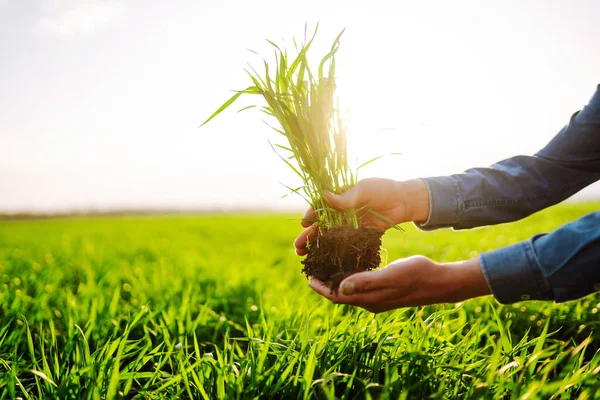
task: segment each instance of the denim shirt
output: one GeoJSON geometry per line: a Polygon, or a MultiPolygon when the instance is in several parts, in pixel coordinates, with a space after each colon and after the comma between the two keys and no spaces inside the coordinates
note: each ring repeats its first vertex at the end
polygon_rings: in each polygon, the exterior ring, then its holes
{"type": "MultiPolygon", "coordinates": [[[[568,124],[541,150],[533,156],[520,155],[499,162],[487,168],[473,168],[462,173],[448,176],[425,178],[430,197],[430,216],[425,223],[416,225],[422,230],[431,230],[447,227],[462,229],[514,221],[562,201],[588,185],[600,179],[600,84],[588,105],[572,116],[568,124]]],[[[532,299],[561,302],[576,299],[595,291],[600,291],[600,212],[593,212],[550,233],[537,235],[526,241],[481,254],[479,258],[483,272],[491,291],[500,303],[509,303],[532,299]]]]}

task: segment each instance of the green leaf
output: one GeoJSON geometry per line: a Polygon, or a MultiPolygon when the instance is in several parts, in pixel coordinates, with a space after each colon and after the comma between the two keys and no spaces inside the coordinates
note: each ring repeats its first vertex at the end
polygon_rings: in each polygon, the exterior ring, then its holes
{"type": "Polygon", "coordinates": [[[236,93],[218,108],[207,120],[202,123],[199,127],[203,126],[227,108],[239,98],[243,93],[242,91],[236,93]]]}
{"type": "Polygon", "coordinates": [[[275,144],[275,146],[282,149],[293,153],[293,150],[290,148],[279,144],[275,144]]]}
{"type": "Polygon", "coordinates": [[[334,55],[337,53],[340,39],[346,29],[344,28],[338,35],[334,41],[334,42],[329,53],[324,56],[319,66],[318,74],[319,80],[323,79],[323,69],[324,65],[327,61],[331,59],[331,63],[330,74],[329,79],[334,79],[333,74],[335,70],[335,62],[334,55]]]}
{"type": "Polygon", "coordinates": [[[254,105],[250,105],[245,107],[244,107],[238,110],[237,113],[239,113],[248,109],[254,108],[258,106],[254,105]]]}
{"type": "Polygon", "coordinates": [[[384,157],[384,155],[380,155],[380,156],[375,157],[363,163],[355,169],[358,170],[384,157]]]}
{"type": "Polygon", "coordinates": [[[278,153],[275,148],[271,143],[269,140],[269,143],[274,151],[296,174],[304,180],[305,178],[305,176],[295,167],[287,160],[278,153]]]}
{"type": "Polygon", "coordinates": [[[496,321],[500,336],[500,340],[505,354],[510,354],[512,347],[511,343],[510,338],[505,330],[504,324],[501,320],[497,312],[496,308],[492,305],[492,310],[496,321]]]}
{"type": "Polygon", "coordinates": [[[44,373],[43,372],[31,369],[29,372],[39,377],[48,383],[55,387],[58,387],[55,382],[51,379],[44,373]]]}
{"type": "Polygon", "coordinates": [[[371,209],[369,209],[366,211],[375,216],[383,222],[389,226],[389,228],[392,228],[401,232],[404,232],[404,230],[401,226],[397,224],[393,224],[388,218],[377,212],[371,209]]]}

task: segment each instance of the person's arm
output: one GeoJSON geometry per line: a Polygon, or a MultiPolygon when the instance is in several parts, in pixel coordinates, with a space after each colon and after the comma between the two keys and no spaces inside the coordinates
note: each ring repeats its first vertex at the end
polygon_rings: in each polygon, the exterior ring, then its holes
{"type": "Polygon", "coordinates": [[[424,178],[429,194],[429,218],[423,223],[417,223],[418,228],[429,230],[447,227],[462,229],[513,221],[523,218],[535,212],[562,201],[586,186],[600,179],[600,84],[597,91],[584,109],[574,114],[567,125],[543,149],[533,156],[517,156],[497,163],[488,168],[472,168],[463,173],[448,176],[424,178]]]}
{"type": "Polygon", "coordinates": [[[384,269],[357,273],[345,279],[336,293],[324,283],[312,278],[309,284],[314,291],[327,298],[334,303],[358,306],[372,312],[377,313],[403,307],[410,307],[433,304],[457,302],[476,297],[490,294],[490,290],[482,273],[478,258],[460,262],[440,264],[422,256],[416,256],[395,261],[384,269]]]}
{"type": "Polygon", "coordinates": [[[357,273],[343,280],[337,293],[322,282],[312,279],[309,284],[313,290],[335,303],[358,306],[372,312],[380,312],[399,308],[460,301],[492,293],[500,303],[506,304],[526,300],[550,300],[561,302],[577,299],[600,289],[600,212],[596,212],[563,226],[551,233],[535,236],[527,241],[482,254],[478,257],[467,261],[444,264],[439,264],[423,256],[417,256],[399,260],[380,270],[357,273]]]}

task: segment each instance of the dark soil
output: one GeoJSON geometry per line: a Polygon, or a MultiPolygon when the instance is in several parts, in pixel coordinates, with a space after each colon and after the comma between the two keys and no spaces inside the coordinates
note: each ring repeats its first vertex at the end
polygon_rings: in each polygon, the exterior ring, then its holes
{"type": "Polygon", "coordinates": [[[371,270],[378,267],[380,263],[380,250],[382,233],[372,228],[362,228],[356,229],[351,226],[337,226],[321,234],[315,242],[310,246],[308,255],[301,263],[305,265],[302,271],[308,278],[313,277],[326,283],[333,291],[337,291],[342,280],[354,273],[371,270]]]}

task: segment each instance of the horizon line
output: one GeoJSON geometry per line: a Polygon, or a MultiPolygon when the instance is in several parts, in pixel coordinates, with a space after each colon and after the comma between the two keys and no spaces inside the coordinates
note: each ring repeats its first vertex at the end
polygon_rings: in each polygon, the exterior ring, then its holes
{"type": "MultiPolygon", "coordinates": [[[[243,213],[247,214],[262,213],[277,213],[281,214],[298,212],[303,213],[307,207],[294,206],[278,207],[268,206],[210,206],[206,207],[150,207],[146,208],[140,207],[123,207],[111,209],[95,209],[56,211],[32,211],[20,210],[14,211],[0,210],[0,221],[31,220],[55,219],[68,218],[83,218],[143,216],[182,215],[222,214],[231,213],[243,213]]],[[[600,203],[600,197],[594,198],[571,198],[557,204],[568,203],[577,203],[581,204],[600,203]]]]}

